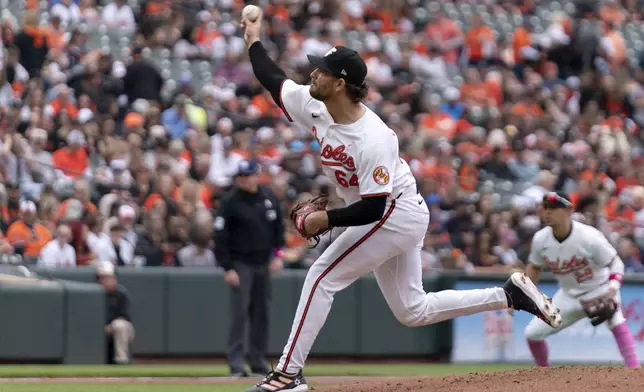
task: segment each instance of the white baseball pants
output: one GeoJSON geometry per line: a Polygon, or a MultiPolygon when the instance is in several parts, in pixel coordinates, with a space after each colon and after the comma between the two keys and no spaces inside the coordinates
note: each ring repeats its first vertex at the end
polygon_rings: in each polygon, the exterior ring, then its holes
{"type": "MultiPolygon", "coordinates": [[[[575,297],[560,289],[556,292],[552,298],[553,304],[559,308],[562,318],[562,324],[557,328],[553,328],[537,317],[533,318],[530,323],[526,326],[525,335],[528,340],[539,341],[545,340],[549,336],[555,334],[577,322],[578,321],[588,317],[584,310],[580,300],[587,300],[598,297],[608,291],[608,285],[606,284],[594,290],[579,297],[575,297]]],[[[626,322],[626,320],[620,307],[611,319],[606,321],[606,326],[611,329],[626,322]]],[[[621,302],[620,296],[618,291],[617,296],[618,301],[621,302]]]]}
{"type": "Polygon", "coordinates": [[[333,300],[334,294],[342,290],[364,275],[374,272],[379,286],[389,306],[397,319],[403,324],[414,327],[436,323],[456,317],[487,311],[508,308],[504,290],[500,288],[461,291],[449,290],[433,293],[425,293],[423,289],[420,251],[429,221],[429,212],[420,194],[391,200],[382,219],[378,222],[363,226],[349,228],[336,239],[310,268],[304,284],[290,335],[277,368],[290,374],[302,369],[312,346],[329,313],[333,300]]]}

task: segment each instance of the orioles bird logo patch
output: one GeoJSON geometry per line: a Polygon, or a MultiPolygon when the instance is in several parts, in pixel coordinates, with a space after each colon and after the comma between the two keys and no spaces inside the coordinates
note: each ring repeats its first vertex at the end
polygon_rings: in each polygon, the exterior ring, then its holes
{"type": "Polygon", "coordinates": [[[379,166],[374,170],[373,174],[373,178],[376,183],[380,185],[384,185],[388,184],[390,180],[390,176],[388,171],[386,167],[384,166],[379,166]]]}

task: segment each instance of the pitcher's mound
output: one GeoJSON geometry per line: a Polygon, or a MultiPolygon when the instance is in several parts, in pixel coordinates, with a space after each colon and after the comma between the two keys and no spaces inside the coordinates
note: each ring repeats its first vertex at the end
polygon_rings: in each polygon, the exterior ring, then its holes
{"type": "Polygon", "coordinates": [[[638,369],[629,369],[622,367],[594,366],[566,366],[564,367],[536,368],[497,372],[487,372],[439,377],[413,378],[404,378],[384,381],[362,382],[319,388],[315,388],[316,392],[465,392],[483,392],[488,391],[497,392],[530,391],[565,392],[612,391],[641,392],[644,385],[644,373],[638,369]]]}

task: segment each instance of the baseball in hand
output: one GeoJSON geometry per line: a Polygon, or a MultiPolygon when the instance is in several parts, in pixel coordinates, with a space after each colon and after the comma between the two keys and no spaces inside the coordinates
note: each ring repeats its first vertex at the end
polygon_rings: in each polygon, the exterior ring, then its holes
{"type": "Polygon", "coordinates": [[[256,22],[260,15],[260,9],[258,6],[254,5],[247,5],[243,8],[242,13],[242,17],[244,20],[248,20],[250,22],[256,22]]]}

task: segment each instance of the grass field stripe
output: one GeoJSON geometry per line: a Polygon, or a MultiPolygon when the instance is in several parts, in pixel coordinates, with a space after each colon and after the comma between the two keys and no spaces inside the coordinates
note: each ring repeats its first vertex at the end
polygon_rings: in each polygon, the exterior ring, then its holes
{"type": "Polygon", "coordinates": [[[295,335],[282,369],[283,372],[287,372],[287,368],[304,323],[315,292],[321,280],[337,265],[344,259],[354,250],[363,243],[370,237],[380,228],[382,227],[393,211],[395,207],[395,200],[392,200],[388,210],[380,221],[368,232],[356,242],[352,245],[333,262],[316,280],[313,286],[305,307],[295,335]]]}

